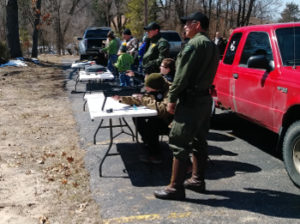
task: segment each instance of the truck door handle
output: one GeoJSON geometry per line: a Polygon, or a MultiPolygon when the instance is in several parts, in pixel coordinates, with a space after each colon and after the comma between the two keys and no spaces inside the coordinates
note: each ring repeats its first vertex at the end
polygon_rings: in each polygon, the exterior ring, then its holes
{"type": "Polygon", "coordinates": [[[238,74],[236,73],[234,73],[233,76],[234,79],[238,79],[238,74]]]}

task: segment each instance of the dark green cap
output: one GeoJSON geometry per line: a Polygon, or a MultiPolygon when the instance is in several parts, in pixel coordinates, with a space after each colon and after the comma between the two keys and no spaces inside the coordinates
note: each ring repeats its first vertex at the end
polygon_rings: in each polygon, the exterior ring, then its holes
{"type": "Polygon", "coordinates": [[[149,23],[146,27],[145,25],[144,30],[148,31],[151,30],[156,30],[156,29],[160,30],[160,28],[159,24],[156,23],[156,22],[153,22],[149,23]]]}
{"type": "Polygon", "coordinates": [[[146,78],[145,82],[145,86],[149,87],[156,90],[163,90],[165,86],[166,81],[165,80],[161,74],[159,73],[152,73],[146,78]]]}
{"type": "Polygon", "coordinates": [[[183,24],[184,24],[188,21],[194,21],[192,20],[199,21],[201,23],[201,27],[205,30],[207,30],[209,27],[209,21],[208,17],[204,14],[200,12],[196,12],[194,13],[187,15],[189,16],[181,17],[180,19],[183,24]]]}

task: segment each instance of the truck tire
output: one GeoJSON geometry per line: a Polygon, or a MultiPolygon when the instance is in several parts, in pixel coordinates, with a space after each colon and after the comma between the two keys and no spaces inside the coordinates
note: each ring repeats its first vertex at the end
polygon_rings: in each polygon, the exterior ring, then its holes
{"type": "Polygon", "coordinates": [[[86,55],[80,55],[80,60],[84,60],[88,58],[87,57],[86,55]]]}
{"type": "Polygon", "coordinates": [[[294,183],[296,186],[300,187],[300,121],[297,121],[292,124],[288,129],[284,137],[283,146],[283,158],[286,169],[290,178],[294,183]]]}
{"type": "Polygon", "coordinates": [[[212,105],[211,112],[211,116],[212,118],[215,114],[216,106],[215,107],[215,102],[216,101],[212,100],[212,105]]]}

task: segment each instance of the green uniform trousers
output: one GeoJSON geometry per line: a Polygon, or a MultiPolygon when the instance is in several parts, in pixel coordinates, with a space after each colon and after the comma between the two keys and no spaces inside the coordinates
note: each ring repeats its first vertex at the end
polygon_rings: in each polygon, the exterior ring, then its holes
{"type": "Polygon", "coordinates": [[[179,100],[176,106],[176,109],[169,138],[169,144],[170,148],[173,152],[173,154],[177,159],[186,160],[189,158],[189,153],[192,152],[202,155],[207,155],[207,143],[206,139],[208,134],[209,129],[211,112],[212,103],[212,99],[210,95],[206,96],[195,96],[187,98],[183,100],[179,100]]]}

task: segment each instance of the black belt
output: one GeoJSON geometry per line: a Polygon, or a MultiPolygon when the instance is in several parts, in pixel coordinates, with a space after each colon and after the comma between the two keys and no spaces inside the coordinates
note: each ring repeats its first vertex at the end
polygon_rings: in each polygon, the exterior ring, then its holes
{"type": "Polygon", "coordinates": [[[210,95],[210,93],[209,89],[205,89],[207,90],[187,90],[187,95],[192,96],[206,96],[210,95]]]}

